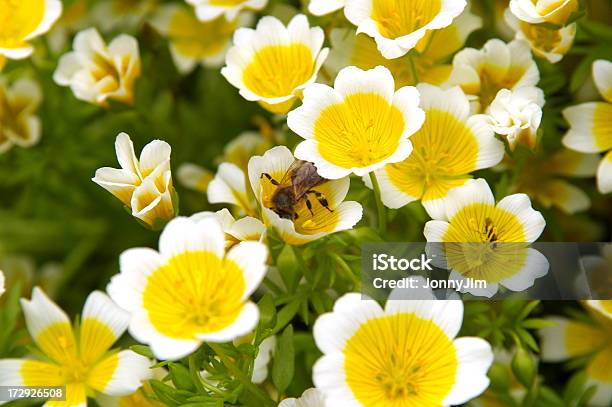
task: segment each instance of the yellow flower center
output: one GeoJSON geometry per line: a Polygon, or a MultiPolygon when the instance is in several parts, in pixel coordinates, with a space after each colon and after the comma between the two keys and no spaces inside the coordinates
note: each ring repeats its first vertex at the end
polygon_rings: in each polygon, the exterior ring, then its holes
{"type": "Polygon", "coordinates": [[[387,173],[392,183],[398,188],[409,195],[426,201],[444,197],[450,189],[464,184],[469,178],[468,174],[475,170],[479,149],[477,140],[470,128],[450,113],[435,109],[431,109],[426,112],[426,120],[422,128],[410,138],[414,148],[410,156],[402,162],[386,166],[387,173]]]}
{"type": "Polygon", "coordinates": [[[451,339],[433,322],[423,319],[412,313],[401,313],[372,319],[363,324],[347,342],[344,352],[345,359],[344,366],[347,383],[356,399],[364,406],[373,407],[431,407],[440,405],[454,385],[458,363],[454,346],[451,339]]]}
{"type": "MultiPolygon", "coordinates": [[[[479,74],[480,78],[480,98],[481,110],[483,111],[490,105],[497,95],[498,92],[503,89],[513,89],[526,72],[525,67],[515,66],[510,66],[507,70],[491,64],[486,64],[481,70],[479,74]]],[[[469,95],[472,92],[466,91],[469,95]]]]}
{"type": "Polygon", "coordinates": [[[346,97],[343,103],[330,106],[323,110],[315,123],[314,135],[317,141],[320,154],[328,161],[343,168],[363,168],[377,163],[386,159],[396,151],[405,128],[404,117],[400,110],[393,106],[381,96],[373,93],[356,93],[346,97]]]}
{"type": "Polygon", "coordinates": [[[310,48],[304,44],[296,43],[287,45],[272,45],[264,47],[257,51],[253,59],[243,72],[243,80],[246,87],[254,93],[266,98],[275,98],[293,95],[297,87],[308,81],[313,74],[315,61],[310,48]]]}
{"type": "Polygon", "coordinates": [[[242,297],[246,284],[241,270],[237,264],[230,260],[221,258],[210,252],[202,251],[190,251],[175,256],[149,276],[148,281],[143,293],[143,304],[154,327],[164,334],[174,338],[192,339],[196,333],[216,332],[228,326],[235,321],[243,307],[242,297]]]}
{"type": "Polygon", "coordinates": [[[440,12],[442,5],[442,0],[373,0],[372,13],[371,17],[377,24],[380,32],[384,37],[391,38],[397,38],[411,33],[419,29],[430,22],[440,12]]]}
{"type": "Polygon", "coordinates": [[[521,30],[533,45],[538,49],[548,52],[552,51],[558,46],[562,39],[561,34],[559,30],[544,28],[538,25],[531,24],[524,22],[520,22],[521,30]]]}
{"type": "Polygon", "coordinates": [[[45,0],[0,0],[0,48],[19,48],[25,46],[25,37],[32,32],[39,26],[43,19],[45,14],[45,0]]]}
{"type": "Polygon", "coordinates": [[[228,22],[223,15],[214,20],[205,22],[201,22],[195,18],[192,14],[183,10],[179,10],[173,17],[170,23],[169,35],[177,52],[188,57],[199,58],[217,55],[223,50],[230,39],[237,25],[235,21],[228,22]]]}

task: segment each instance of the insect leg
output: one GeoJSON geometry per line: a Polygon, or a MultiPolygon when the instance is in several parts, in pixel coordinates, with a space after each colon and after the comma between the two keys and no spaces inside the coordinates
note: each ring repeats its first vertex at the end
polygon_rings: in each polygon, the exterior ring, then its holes
{"type": "Polygon", "coordinates": [[[260,179],[264,177],[266,177],[273,185],[278,186],[279,184],[279,182],[274,179],[270,174],[266,173],[262,173],[260,177],[260,179]]]}
{"type": "Polygon", "coordinates": [[[310,190],[305,193],[307,194],[313,194],[318,201],[321,205],[322,206],[330,212],[333,212],[333,210],[329,208],[329,204],[325,196],[321,193],[317,191],[313,190],[310,190]]]}
{"type": "Polygon", "coordinates": [[[312,216],[314,216],[314,213],[312,209],[312,204],[310,200],[308,198],[306,194],[304,197],[306,204],[306,205],[312,216]]]}

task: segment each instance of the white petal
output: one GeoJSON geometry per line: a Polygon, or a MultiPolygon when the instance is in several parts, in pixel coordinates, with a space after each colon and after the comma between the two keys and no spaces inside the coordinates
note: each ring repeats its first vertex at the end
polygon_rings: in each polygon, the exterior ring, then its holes
{"type": "Polygon", "coordinates": [[[124,133],[120,133],[117,137],[115,143],[115,148],[118,161],[121,167],[122,168],[139,176],[140,177],[139,165],[138,160],[135,153],[133,143],[128,134],[124,133]]]}
{"type": "Polygon", "coordinates": [[[361,325],[369,320],[383,315],[383,311],[376,301],[356,293],[349,293],[337,300],[334,306],[333,312],[321,315],[316,321],[313,329],[315,341],[319,349],[324,353],[342,352],[346,343],[354,334],[361,325]]]}
{"type": "Polygon", "coordinates": [[[261,189],[260,186],[261,178],[263,173],[274,174],[280,174],[284,175],[296,159],[288,148],[284,146],[278,146],[269,150],[262,156],[254,156],[249,160],[248,167],[248,174],[252,189],[256,197],[260,200],[261,189]]]}
{"type": "Polygon", "coordinates": [[[462,186],[453,189],[449,191],[446,201],[447,207],[446,214],[448,219],[452,219],[455,214],[464,207],[471,204],[478,203],[489,205],[495,205],[494,195],[485,179],[477,179],[475,180],[471,180],[462,186]]]}
{"type": "Polygon", "coordinates": [[[225,244],[224,233],[219,223],[216,219],[210,218],[203,219],[197,222],[184,217],[179,217],[174,219],[167,224],[160,237],[159,247],[161,255],[166,259],[191,251],[204,251],[211,252],[219,257],[223,257],[225,244]]]}
{"type": "Polygon", "coordinates": [[[599,191],[603,194],[606,194],[612,192],[612,150],[603,158],[599,166],[597,174],[597,183],[599,191]]]}
{"type": "Polygon", "coordinates": [[[133,393],[142,386],[144,380],[152,378],[152,372],[149,368],[150,362],[147,358],[136,353],[130,350],[124,350],[118,353],[118,364],[114,372],[112,377],[104,389],[103,393],[114,396],[125,396],[133,393]]]}
{"type": "Polygon", "coordinates": [[[570,357],[566,344],[566,336],[568,321],[567,319],[558,317],[551,317],[546,319],[554,324],[553,326],[544,328],[539,331],[541,339],[541,356],[543,361],[548,362],[558,362],[563,361],[570,357]]]}
{"type": "Polygon", "coordinates": [[[31,300],[21,299],[21,304],[24,314],[28,330],[31,336],[36,339],[41,332],[51,325],[60,323],[70,325],[70,320],[64,311],[57,305],[38,287],[34,287],[31,300]]]}
{"type": "Polygon", "coordinates": [[[593,78],[596,85],[600,93],[604,99],[611,103],[612,103],[612,61],[602,60],[596,60],[593,64],[593,78]]]}
{"type": "Polygon", "coordinates": [[[169,169],[169,164],[171,151],[171,147],[167,142],[160,140],[155,140],[144,146],[140,156],[140,168],[143,175],[152,173],[156,169],[161,166],[163,166],[164,170],[169,169]]]}
{"type": "Polygon", "coordinates": [[[88,296],[82,313],[81,324],[88,319],[92,319],[102,324],[111,330],[116,341],[125,331],[129,324],[129,314],[125,311],[117,306],[107,295],[99,291],[94,291],[88,296]]]}
{"type": "Polygon", "coordinates": [[[429,221],[425,224],[424,233],[425,238],[429,242],[444,242],[444,237],[450,225],[448,222],[441,220],[433,220],[429,221]]]}
{"type": "Polygon", "coordinates": [[[21,386],[25,385],[21,372],[21,368],[25,361],[25,359],[0,359],[0,386],[21,386]]]}
{"type": "Polygon", "coordinates": [[[328,14],[338,10],[344,7],[345,0],[310,0],[309,4],[308,9],[310,13],[316,16],[320,16],[328,14]]]}
{"type": "Polygon", "coordinates": [[[241,242],[232,248],[227,255],[227,259],[233,261],[240,267],[245,279],[246,286],[241,300],[245,300],[259,285],[263,279],[267,270],[266,262],[268,255],[268,249],[264,244],[257,242],[241,242]]]}
{"type": "Polygon", "coordinates": [[[436,324],[451,340],[455,338],[459,331],[463,320],[463,305],[462,301],[448,300],[394,300],[391,296],[386,304],[385,311],[385,315],[401,313],[413,313],[426,320],[430,320],[436,324]]]}
{"type": "Polygon", "coordinates": [[[246,181],[244,173],[239,167],[234,164],[228,163],[222,163],[219,167],[215,177],[208,186],[207,191],[207,195],[209,203],[227,203],[237,205],[244,208],[246,204],[246,181]]]}
{"type": "Polygon", "coordinates": [[[334,88],[338,93],[344,97],[354,94],[362,93],[369,94],[374,94],[382,96],[385,100],[391,103],[394,95],[395,87],[394,79],[390,71],[385,67],[381,66],[368,70],[362,70],[354,66],[350,66],[341,70],[335,79],[334,88]]]}
{"type": "Polygon", "coordinates": [[[536,241],[543,231],[546,225],[544,218],[540,212],[534,210],[531,206],[531,202],[528,196],[524,194],[513,194],[502,199],[497,206],[515,215],[523,227],[526,242],[532,242],[536,241]]]}
{"type": "Polygon", "coordinates": [[[322,356],[316,363],[313,368],[313,381],[315,385],[326,397],[326,406],[359,407],[364,407],[361,403],[356,400],[351,389],[348,386],[344,372],[344,358],[341,352],[336,352],[322,356]]]}
{"type": "Polygon", "coordinates": [[[454,344],[457,351],[458,366],[455,383],[450,392],[443,401],[443,405],[460,405],[477,396],[486,390],[489,384],[489,380],[487,376],[487,372],[493,361],[493,353],[491,347],[488,342],[480,338],[466,337],[455,339],[454,344]]]}
{"type": "Polygon", "coordinates": [[[333,105],[342,103],[342,97],[332,88],[326,85],[315,83],[305,88],[303,100],[303,104],[289,113],[287,117],[287,124],[291,130],[306,140],[314,137],[315,129],[315,124],[324,110],[328,107],[333,105]]]}
{"type": "Polygon", "coordinates": [[[527,257],[525,261],[525,265],[518,271],[514,275],[498,282],[503,286],[513,291],[517,291],[518,292],[526,290],[532,287],[536,279],[542,277],[548,273],[549,267],[548,259],[540,252],[532,248],[526,248],[527,252],[527,257]]]}
{"type": "Polygon", "coordinates": [[[565,146],[574,150],[585,153],[594,153],[602,151],[601,147],[597,143],[595,135],[593,134],[594,116],[598,103],[585,103],[580,105],[569,107],[562,111],[563,115],[570,125],[570,129],[563,138],[562,141],[565,146]]]}

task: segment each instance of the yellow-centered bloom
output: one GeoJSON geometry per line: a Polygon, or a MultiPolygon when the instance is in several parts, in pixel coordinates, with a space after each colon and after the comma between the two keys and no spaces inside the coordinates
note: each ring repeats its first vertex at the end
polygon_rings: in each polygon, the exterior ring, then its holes
{"type": "Polygon", "coordinates": [[[0,272],[0,297],[5,291],[5,279],[4,274],[1,269],[0,272]]]}
{"type": "Polygon", "coordinates": [[[507,9],[504,15],[505,20],[510,27],[516,32],[515,40],[525,40],[530,44],[532,52],[537,56],[545,59],[552,63],[558,63],[570,49],[573,44],[577,29],[577,24],[573,23],[567,26],[557,29],[545,27],[519,20],[507,9]]]}
{"type": "MultiPolygon", "coordinates": [[[[470,173],[477,170],[494,166],[500,162],[504,154],[504,146],[495,136],[490,126],[483,120],[475,116],[470,117],[470,107],[468,99],[458,86],[447,91],[424,83],[417,86],[421,97],[421,107],[425,112],[425,122],[422,128],[410,138],[413,145],[413,152],[403,161],[387,165],[376,172],[381,190],[381,197],[384,204],[391,208],[399,208],[415,200],[420,200],[430,215],[436,219],[444,215],[444,199],[452,188],[462,185],[471,178],[470,173]]],[[[371,188],[371,183],[368,178],[364,177],[366,184],[371,188]]]]}
{"type": "MultiPolygon", "coordinates": [[[[525,193],[546,208],[556,207],[567,214],[571,214],[586,210],[590,207],[591,203],[589,196],[583,190],[567,181],[565,178],[589,178],[595,176],[600,157],[596,154],[582,154],[567,149],[563,149],[549,156],[536,155],[526,160],[523,164],[523,170],[525,174],[537,174],[537,176],[532,176],[521,177],[517,180],[517,184],[512,187],[512,191],[525,193]]],[[[515,170],[517,163],[510,161],[504,165],[506,170],[515,170]]]]}
{"type": "Polygon", "coordinates": [[[174,217],[177,211],[175,193],[173,186],[170,165],[171,146],[162,140],[154,140],[144,147],[139,158],[136,157],[133,144],[129,136],[125,133],[121,133],[116,137],[115,148],[120,169],[105,167],[97,170],[92,180],[118,198],[126,207],[130,208],[132,215],[153,228],[157,228],[174,217]]]}
{"type": "Polygon", "coordinates": [[[612,359],[612,300],[604,301],[587,301],[585,305],[590,317],[588,320],[577,320],[560,317],[552,317],[547,319],[555,324],[553,327],[545,328],[540,331],[542,352],[541,357],[544,362],[564,362],[568,360],[580,358],[586,361],[585,371],[587,376],[586,388],[593,386],[597,387],[594,395],[589,401],[589,406],[600,407],[608,407],[612,401],[612,371],[609,366],[612,359]]]}
{"type": "Polygon", "coordinates": [[[429,31],[443,28],[452,24],[454,18],[460,15],[466,7],[467,3],[465,0],[354,0],[347,2],[344,11],[347,19],[357,27],[357,32],[366,34],[375,40],[379,51],[385,58],[390,59],[401,57],[414,48],[417,44],[429,31]]]}
{"type": "Polygon", "coordinates": [[[471,33],[482,26],[482,20],[467,9],[452,24],[442,29],[428,32],[417,44],[416,49],[419,53],[411,56],[406,56],[395,59],[385,59],[377,49],[376,42],[365,34],[356,34],[353,30],[337,28],[333,29],[330,36],[332,48],[325,66],[329,72],[335,75],[344,67],[352,65],[362,69],[370,69],[380,65],[384,66],[390,70],[395,80],[396,88],[400,88],[408,85],[415,85],[421,82],[440,85],[447,81],[452,70],[452,65],[446,63],[448,59],[464,46],[466,40],[471,33]],[[411,58],[415,65],[418,80],[414,76],[411,66],[411,58]]]}
{"type": "Polygon", "coordinates": [[[297,158],[315,163],[320,175],[329,179],[340,179],[352,173],[362,176],[381,168],[386,164],[399,162],[407,158],[413,150],[409,138],[419,130],[423,124],[425,117],[423,110],[418,106],[420,97],[417,89],[410,86],[395,91],[394,78],[388,69],[381,66],[365,71],[352,66],[342,69],[336,78],[333,88],[326,85],[316,84],[310,85],[304,92],[303,105],[289,113],[287,122],[290,129],[306,140],[298,145],[295,152],[297,158]]]}
{"type": "Polygon", "coordinates": [[[540,76],[538,68],[532,57],[529,44],[525,41],[513,41],[507,44],[497,39],[490,39],[481,50],[467,48],[456,54],[453,60],[453,70],[449,79],[449,85],[459,85],[473,101],[473,111],[476,113],[485,112],[500,90],[504,89],[515,90],[521,87],[535,86],[539,82],[540,76]]]}
{"type": "Polygon", "coordinates": [[[279,405],[279,407],[326,407],[325,399],[321,391],[311,388],[304,391],[300,398],[288,398],[283,400],[279,405]]]}
{"type": "Polygon", "coordinates": [[[266,7],[268,0],[185,0],[190,4],[195,7],[196,14],[199,19],[203,21],[208,21],[216,19],[220,16],[224,16],[229,21],[235,20],[241,11],[246,10],[250,10],[259,11],[266,7]]]}
{"type": "Polygon", "coordinates": [[[256,101],[264,108],[274,113],[284,114],[289,111],[304,88],[316,80],[318,73],[330,50],[322,47],[324,40],[323,30],[319,27],[311,28],[305,15],[296,15],[286,27],[275,17],[267,16],[260,19],[255,30],[247,28],[238,28],[233,39],[234,46],[227,52],[226,65],[221,71],[222,75],[234,86],[239,89],[240,94],[249,101],[256,101]]]}
{"type": "MultiPolygon", "coordinates": [[[[296,159],[287,147],[279,146],[271,149],[262,156],[254,156],[249,163],[248,175],[253,192],[262,209],[262,217],[265,224],[274,227],[282,239],[289,244],[301,245],[332,233],[353,228],[362,217],[363,209],[359,203],[351,201],[344,201],[349,189],[350,181],[348,177],[336,180],[327,181],[310,189],[312,192],[300,197],[299,201],[293,207],[295,214],[294,219],[285,219],[273,210],[277,207],[275,200],[275,193],[281,187],[292,187],[292,180],[284,177],[296,159]],[[312,214],[308,208],[307,198],[311,205],[312,214]],[[322,199],[326,201],[327,207],[322,204],[322,199]]],[[[298,184],[298,190],[302,189],[298,184]]]]}
{"type": "Polygon", "coordinates": [[[314,338],[323,355],[316,363],[313,369],[313,380],[317,389],[323,393],[329,406],[357,407],[400,407],[405,406],[436,407],[462,404],[482,393],[488,386],[489,382],[486,373],[493,360],[491,346],[484,339],[468,337],[456,338],[463,321],[463,303],[458,300],[436,300],[432,292],[424,289],[417,299],[396,299],[401,297],[397,290],[392,292],[384,309],[375,301],[356,293],[347,294],[336,301],[333,312],[321,315],[314,325],[314,338]]]}
{"type": "Polygon", "coordinates": [[[39,142],[41,135],[41,120],[36,116],[36,112],[42,100],[42,93],[38,84],[32,80],[23,78],[18,80],[8,87],[4,82],[0,82],[0,154],[9,150],[15,145],[22,147],[31,147],[39,142]]]}
{"type": "Polygon", "coordinates": [[[259,285],[265,274],[268,251],[264,244],[257,242],[240,242],[226,252],[225,234],[216,218],[208,217],[199,220],[180,217],[169,222],[160,236],[159,252],[148,248],[138,248],[125,251],[120,258],[121,273],[113,277],[107,289],[111,297],[123,308],[131,313],[129,332],[140,342],[148,344],[157,358],[175,360],[190,354],[204,342],[227,342],[249,333],[257,324],[260,315],[257,306],[249,300],[249,296],[259,285]]]}
{"type": "Polygon", "coordinates": [[[87,299],[78,326],[72,327],[67,315],[38,288],[34,288],[31,301],[21,300],[28,330],[40,352],[46,356],[46,360],[30,359],[8,359],[0,360],[0,386],[66,386],[66,400],[46,402],[45,406],[64,407],[85,407],[87,403],[87,396],[96,392],[114,396],[123,396],[135,392],[150,375],[149,360],[129,350],[119,351],[109,349],[126,330],[129,320],[129,315],[112,302],[105,294],[95,291],[87,299]]]}
{"type": "Polygon", "coordinates": [[[171,55],[178,70],[182,73],[189,73],[198,65],[213,68],[218,68],[222,66],[225,60],[225,55],[231,44],[231,39],[234,32],[238,27],[248,25],[252,19],[252,14],[242,14],[233,20],[228,20],[222,16],[212,20],[204,21],[198,20],[191,9],[178,5],[169,5],[160,8],[152,21],[154,25],[162,34],[168,38],[171,55]]]}
{"type": "Polygon", "coordinates": [[[107,46],[95,27],[79,32],[75,37],[73,45],[74,50],[62,56],[53,77],[55,82],[62,86],[69,86],[77,99],[107,107],[110,100],[131,104],[134,96],[134,82],[140,74],[140,59],[138,43],[134,37],[124,34],[117,37],[107,46]]]}
{"type": "Polygon", "coordinates": [[[563,144],[570,149],[585,153],[594,153],[607,152],[600,164],[597,175],[598,188],[600,192],[604,194],[612,192],[612,62],[604,60],[596,60],[593,65],[593,78],[598,89],[605,102],[591,102],[567,108],[563,111],[563,115],[570,125],[569,130],[563,139],[563,144]]]}
{"type": "Polygon", "coordinates": [[[509,6],[512,13],[519,19],[526,22],[534,24],[549,23],[560,25],[565,25],[572,14],[578,10],[579,0],[511,0],[509,6]]]}
{"type": "MultiPolygon", "coordinates": [[[[21,59],[26,58],[32,54],[34,49],[29,43],[29,41],[49,31],[52,26],[60,16],[62,11],[62,3],[58,0],[0,0],[0,59],[21,59]]],[[[3,63],[4,62],[0,61],[0,70],[3,63]]]]}
{"type": "Polygon", "coordinates": [[[453,271],[449,278],[460,281],[469,278],[487,281],[486,287],[476,287],[465,290],[471,294],[490,297],[496,293],[500,284],[513,291],[522,291],[532,286],[535,280],[548,272],[548,260],[536,250],[527,247],[527,243],[532,243],[541,235],[545,226],[545,221],[541,213],[532,209],[529,197],[524,194],[516,194],[505,197],[496,204],[492,191],[484,179],[469,180],[465,185],[450,191],[444,203],[445,215],[426,223],[424,233],[427,241],[436,243],[430,246],[445,253],[445,267],[453,271]]]}
{"type": "Polygon", "coordinates": [[[186,188],[199,192],[206,192],[209,184],[214,177],[214,174],[210,171],[202,167],[192,163],[183,163],[178,168],[176,173],[179,184],[186,188]]]}

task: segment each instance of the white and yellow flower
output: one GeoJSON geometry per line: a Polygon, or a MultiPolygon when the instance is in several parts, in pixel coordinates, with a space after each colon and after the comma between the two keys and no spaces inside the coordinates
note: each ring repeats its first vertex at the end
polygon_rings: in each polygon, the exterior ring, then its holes
{"type": "Polygon", "coordinates": [[[243,241],[262,241],[265,236],[266,228],[264,224],[258,219],[248,216],[236,220],[229,210],[225,208],[216,212],[200,212],[193,215],[190,218],[195,221],[199,221],[208,217],[212,217],[218,221],[225,235],[226,245],[226,250],[232,247],[236,244],[243,241]]]}
{"type": "Polygon", "coordinates": [[[305,199],[301,199],[295,206],[296,217],[292,219],[281,218],[274,210],[275,206],[273,199],[277,186],[262,174],[267,174],[276,182],[290,185],[284,177],[296,159],[287,147],[279,146],[271,149],[262,156],[255,156],[250,160],[248,174],[253,192],[262,209],[262,216],[265,224],[274,227],[282,239],[289,244],[301,245],[332,233],[353,228],[362,217],[363,209],[359,203],[351,201],[344,201],[349,189],[350,181],[348,177],[337,180],[330,180],[312,188],[327,201],[327,209],[313,196],[308,197],[312,206],[312,214],[308,208],[305,199]]]}
{"type": "Polygon", "coordinates": [[[169,222],[160,236],[159,252],[148,248],[138,248],[125,251],[120,258],[120,273],[112,278],[107,290],[118,305],[131,313],[129,332],[140,342],[148,344],[157,358],[175,360],[190,354],[204,342],[227,342],[250,332],[257,324],[259,317],[258,307],[249,300],[249,296],[259,285],[265,274],[268,251],[264,244],[257,242],[240,242],[226,253],[225,235],[218,221],[210,217],[198,220],[180,217],[169,222]]]}
{"type": "Polygon", "coordinates": [[[310,0],[308,6],[308,11],[312,14],[316,16],[321,16],[332,13],[341,9],[345,7],[347,0],[310,0]]]}
{"type": "Polygon", "coordinates": [[[577,30],[577,24],[573,23],[567,26],[558,29],[552,28],[544,27],[519,20],[507,9],[504,15],[505,20],[510,27],[515,31],[515,40],[525,40],[530,44],[532,52],[537,56],[545,59],[552,63],[556,63],[560,61],[573,45],[577,30]]]}
{"type": "Polygon", "coordinates": [[[578,10],[579,0],[511,0],[509,6],[512,13],[519,19],[526,22],[534,24],[549,23],[560,25],[565,25],[571,15],[578,10]]]}
{"type": "Polygon", "coordinates": [[[124,34],[117,37],[107,46],[95,27],[80,32],[76,35],[73,44],[74,50],[62,56],[53,77],[55,82],[62,86],[69,86],[77,99],[107,107],[110,100],[131,104],[134,96],[134,82],[140,74],[140,59],[138,43],[134,37],[124,34]]]}
{"type": "Polygon", "coordinates": [[[237,166],[230,163],[222,163],[218,168],[216,175],[208,185],[207,190],[207,198],[210,204],[216,204],[225,203],[235,205],[248,214],[255,214],[255,204],[249,196],[246,183],[246,174],[237,166]]]}
{"type": "Polygon", "coordinates": [[[27,58],[33,53],[34,49],[28,42],[33,39],[48,32],[60,16],[62,11],[62,3],[58,0],[0,0],[0,61],[0,70],[2,66],[5,58],[12,59],[20,59],[27,58]]]}
{"type": "Polygon", "coordinates": [[[47,404],[59,407],[83,407],[87,405],[87,395],[97,391],[114,397],[134,393],[150,375],[149,360],[129,350],[117,352],[108,350],[126,330],[129,320],[129,315],[118,307],[103,293],[96,291],[89,295],[85,304],[78,328],[73,328],[67,315],[38,288],[34,288],[31,301],[21,299],[28,330],[40,351],[46,356],[46,360],[28,359],[8,359],[0,360],[0,386],[66,386],[66,400],[47,404]]]}
{"type": "Polygon", "coordinates": [[[154,140],[144,147],[139,158],[135,156],[134,146],[129,136],[125,133],[121,133],[116,137],[115,148],[120,169],[105,167],[97,170],[92,180],[118,198],[126,207],[130,208],[132,215],[150,226],[155,228],[173,218],[176,213],[175,200],[170,165],[171,146],[162,140],[154,140]]]}
{"type": "Polygon", "coordinates": [[[311,28],[305,15],[296,15],[286,27],[275,17],[267,16],[260,19],[255,30],[247,28],[238,28],[233,39],[234,46],[227,52],[226,65],[221,71],[222,75],[234,86],[239,89],[240,94],[249,101],[257,101],[261,106],[274,113],[284,114],[289,111],[305,87],[314,82],[320,69],[328,54],[328,48],[322,48],[324,40],[323,30],[319,27],[311,28]]]}
{"type": "Polygon", "coordinates": [[[521,87],[535,86],[539,82],[540,76],[538,68],[532,56],[529,44],[525,41],[513,41],[507,44],[497,39],[492,39],[487,42],[481,50],[466,48],[455,55],[453,62],[453,70],[449,79],[449,85],[460,85],[465,93],[473,98],[473,110],[477,113],[484,112],[495,98],[500,90],[504,89],[515,90],[521,87]]]}
{"type": "MultiPolygon", "coordinates": [[[[380,184],[382,201],[389,208],[399,208],[419,199],[432,217],[439,218],[444,214],[444,199],[452,188],[462,185],[471,178],[470,173],[477,170],[494,166],[502,160],[504,153],[503,143],[496,139],[491,127],[484,121],[474,116],[470,117],[470,107],[468,99],[458,86],[447,90],[421,83],[417,88],[421,96],[421,107],[425,112],[425,122],[422,128],[410,138],[414,148],[413,152],[404,160],[398,163],[389,164],[375,173],[380,184]]],[[[371,182],[364,176],[365,183],[371,188],[371,182]]]]}
{"type": "Polygon", "coordinates": [[[5,279],[4,274],[2,270],[0,270],[0,297],[5,291],[5,279]]]}
{"type": "Polygon", "coordinates": [[[278,407],[326,407],[325,399],[321,391],[314,388],[310,388],[303,392],[300,398],[289,398],[282,400],[278,407]]]}
{"type": "MultiPolygon", "coordinates": [[[[591,201],[588,195],[583,190],[569,182],[564,178],[589,178],[595,176],[600,157],[596,154],[582,154],[567,149],[563,149],[547,157],[536,155],[529,158],[522,164],[524,174],[537,174],[537,177],[525,176],[518,179],[517,184],[511,187],[513,191],[525,193],[546,208],[556,207],[567,214],[571,214],[586,210],[590,207],[591,201]]],[[[516,170],[517,162],[511,161],[505,164],[506,169],[516,170]]]]}
{"type": "MultiPolygon", "coordinates": [[[[155,399],[155,393],[149,381],[145,381],[141,387],[135,392],[126,396],[116,397],[100,394],[96,396],[96,401],[100,407],[163,407],[167,405],[155,399]]],[[[162,380],[167,377],[168,371],[163,368],[150,369],[154,380],[162,380]]],[[[171,382],[167,383],[168,385],[172,386],[171,382]]]]}
{"type": "Polygon", "coordinates": [[[22,147],[30,147],[38,143],[42,132],[40,119],[36,116],[36,112],[42,100],[42,93],[38,84],[30,79],[23,78],[15,81],[10,87],[0,81],[0,154],[9,150],[15,145],[22,147]]]}
{"type": "Polygon", "coordinates": [[[190,4],[195,7],[196,14],[199,19],[203,21],[208,21],[213,20],[223,15],[229,21],[235,20],[241,11],[248,10],[259,11],[266,7],[268,0],[185,0],[190,4]]]}
{"type": "Polygon", "coordinates": [[[208,186],[214,177],[214,174],[210,171],[202,167],[192,163],[183,163],[178,168],[176,173],[178,181],[183,187],[199,192],[206,192],[208,186]]]}
{"type": "Polygon", "coordinates": [[[596,85],[605,102],[590,102],[567,108],[563,111],[563,115],[570,125],[570,129],[563,139],[563,143],[566,147],[580,152],[589,153],[607,152],[600,164],[597,176],[598,188],[600,192],[604,194],[612,192],[612,62],[604,60],[596,60],[593,65],[593,77],[596,85]]]}
{"type": "Polygon", "coordinates": [[[330,55],[325,65],[328,71],[335,76],[342,68],[352,65],[362,69],[370,69],[380,65],[388,68],[393,75],[397,88],[422,82],[439,85],[447,81],[452,70],[452,66],[447,63],[448,59],[464,46],[465,42],[470,34],[482,26],[481,18],[471,13],[467,8],[452,24],[442,29],[428,32],[419,42],[416,47],[418,54],[389,60],[383,57],[377,49],[375,41],[365,34],[356,34],[353,30],[336,28],[331,31],[330,39],[332,45],[330,55]],[[415,78],[411,68],[411,57],[419,79],[415,78]]]}
{"type": "Polygon", "coordinates": [[[198,20],[191,9],[178,5],[169,5],[160,8],[153,19],[153,24],[162,34],[168,38],[170,51],[177,69],[182,73],[189,73],[199,65],[211,68],[219,68],[224,64],[226,52],[231,45],[231,39],[234,32],[238,27],[249,25],[253,15],[247,14],[242,14],[233,20],[228,20],[221,16],[213,20],[203,21],[198,20]]]}
{"type": "Polygon", "coordinates": [[[320,175],[329,179],[340,179],[352,173],[362,176],[381,168],[386,164],[399,162],[407,158],[413,150],[409,138],[422,127],[425,117],[423,110],[418,106],[420,97],[417,89],[413,87],[404,87],[396,91],[393,76],[387,68],[381,66],[365,71],[355,67],[344,68],[337,76],[333,88],[320,84],[314,84],[307,87],[304,93],[303,105],[289,113],[287,122],[290,129],[306,140],[298,145],[295,152],[297,158],[315,163],[320,175]]]}
{"type": "Polygon", "coordinates": [[[465,0],[420,0],[408,2],[404,0],[356,0],[347,2],[344,9],[345,17],[358,28],[358,33],[365,33],[376,41],[378,49],[385,58],[392,59],[403,56],[416,46],[419,41],[431,30],[441,29],[450,25],[456,17],[460,15],[466,7],[467,3],[465,0]]]}
{"type": "Polygon", "coordinates": [[[104,33],[115,31],[136,31],[145,20],[147,16],[153,12],[158,6],[158,0],[106,0],[108,1],[98,2],[89,13],[90,21],[104,33]]]}
{"type": "Polygon", "coordinates": [[[460,281],[469,278],[487,281],[486,287],[477,287],[464,290],[475,295],[490,297],[496,293],[500,284],[513,291],[522,291],[532,286],[535,280],[548,272],[549,263],[545,257],[536,250],[527,247],[526,243],[532,243],[541,235],[545,226],[545,221],[541,213],[532,209],[529,197],[524,194],[516,194],[505,197],[496,204],[492,191],[484,179],[469,180],[465,185],[451,190],[444,202],[445,212],[443,216],[426,223],[424,233],[428,242],[438,243],[445,255],[446,268],[452,270],[449,278],[460,281]]]}
{"type": "Polygon", "coordinates": [[[323,355],[316,363],[313,369],[313,380],[317,389],[324,393],[328,406],[359,407],[400,406],[445,406],[462,404],[482,393],[490,385],[486,373],[493,360],[493,354],[490,346],[484,339],[469,337],[456,338],[463,321],[463,302],[455,300],[437,300],[431,291],[425,299],[397,300],[393,291],[384,309],[375,301],[356,293],[349,293],[337,300],[331,313],[323,314],[314,324],[314,338],[323,355]]]}
{"type": "Polygon", "coordinates": [[[272,138],[275,136],[272,134],[264,134],[269,131],[272,133],[272,129],[262,129],[262,132],[254,132],[250,131],[242,133],[225,145],[223,152],[222,160],[234,164],[244,171],[248,171],[248,163],[251,157],[255,155],[260,155],[264,153],[273,146],[272,138]]]}
{"type": "Polygon", "coordinates": [[[545,103],[544,92],[540,89],[536,87],[522,87],[512,91],[508,89],[503,89],[498,92],[495,98],[486,111],[486,115],[483,116],[485,121],[489,122],[495,132],[496,133],[505,137],[511,149],[514,150],[517,144],[522,144],[532,149],[536,147],[537,139],[537,132],[540,126],[542,117],[542,109],[545,103]]]}
{"type": "Polygon", "coordinates": [[[605,307],[608,311],[612,310],[612,306],[609,301],[602,301],[603,304],[592,304],[586,304],[591,317],[591,321],[576,320],[559,317],[552,317],[547,319],[555,325],[540,330],[541,342],[541,359],[546,362],[562,362],[576,358],[586,359],[586,365],[585,370],[587,377],[586,387],[597,386],[595,393],[589,401],[589,406],[608,407],[612,401],[612,372],[610,368],[610,360],[612,360],[612,319],[609,313],[601,313],[599,307],[605,307]]]}

